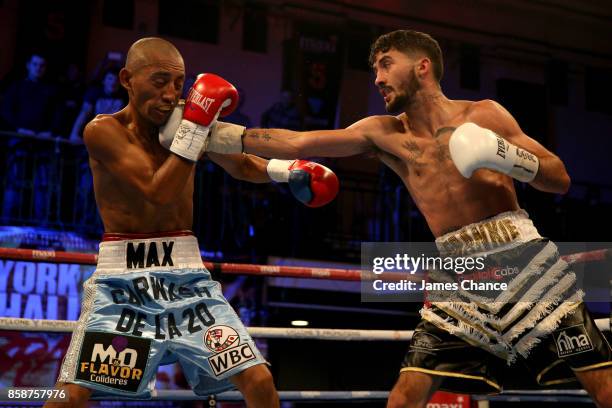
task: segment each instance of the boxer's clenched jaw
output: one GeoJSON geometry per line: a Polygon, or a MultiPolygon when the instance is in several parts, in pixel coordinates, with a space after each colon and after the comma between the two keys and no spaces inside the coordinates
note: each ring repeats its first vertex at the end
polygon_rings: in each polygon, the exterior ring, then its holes
{"type": "Polygon", "coordinates": [[[173,109],[177,104],[182,91],[185,75],[184,63],[181,55],[171,43],[159,38],[145,38],[135,43],[129,50],[126,61],[126,65],[120,74],[121,82],[128,92],[130,98],[130,102],[141,117],[147,122],[156,127],[163,125],[168,119],[173,109]]]}

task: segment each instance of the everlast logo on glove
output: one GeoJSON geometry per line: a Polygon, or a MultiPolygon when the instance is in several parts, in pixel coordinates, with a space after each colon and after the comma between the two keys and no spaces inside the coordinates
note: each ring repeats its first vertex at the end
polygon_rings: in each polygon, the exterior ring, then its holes
{"type": "Polygon", "coordinates": [[[191,88],[190,92],[187,99],[188,103],[192,103],[200,107],[207,113],[211,105],[215,100],[214,98],[207,97],[201,94],[195,89],[191,88]]]}
{"type": "Polygon", "coordinates": [[[141,382],[147,363],[151,340],[107,333],[87,332],[84,337],[81,352],[77,368],[76,379],[91,383],[100,384],[123,391],[136,392],[141,382]]]}
{"type": "Polygon", "coordinates": [[[146,268],[154,266],[175,266],[172,257],[171,258],[174,241],[163,241],[161,251],[159,249],[156,242],[150,242],[147,249],[145,242],[138,243],[136,247],[134,243],[130,242],[127,243],[126,258],[126,266],[128,269],[139,268],[146,268]],[[163,252],[163,257],[160,264],[159,255],[160,252],[163,252]]]}
{"type": "Polygon", "coordinates": [[[560,357],[571,355],[593,350],[593,345],[585,329],[584,325],[580,324],[563,329],[554,333],[555,344],[556,344],[558,355],[560,357]]]}

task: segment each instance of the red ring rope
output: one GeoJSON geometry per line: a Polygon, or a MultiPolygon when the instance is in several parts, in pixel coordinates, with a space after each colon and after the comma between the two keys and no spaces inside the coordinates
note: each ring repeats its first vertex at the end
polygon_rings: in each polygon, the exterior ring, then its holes
{"type": "MultiPolygon", "coordinates": [[[[365,274],[360,269],[342,269],[307,267],[260,265],[228,263],[214,263],[205,261],[203,266],[212,271],[219,271],[224,274],[239,274],[261,276],[269,276],[353,281],[360,281],[365,274]]],[[[94,254],[46,250],[40,250],[13,248],[0,248],[0,258],[8,258],[8,259],[45,261],[61,263],[74,263],[92,265],[96,265],[98,255],[94,254]]],[[[563,256],[562,258],[569,263],[580,263],[604,260],[610,249],[595,250],[563,256]]]]}

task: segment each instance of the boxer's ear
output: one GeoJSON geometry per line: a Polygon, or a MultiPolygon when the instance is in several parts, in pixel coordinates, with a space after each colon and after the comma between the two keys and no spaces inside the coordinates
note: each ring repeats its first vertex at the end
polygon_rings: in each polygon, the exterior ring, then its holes
{"type": "Polygon", "coordinates": [[[424,57],[419,60],[416,64],[416,66],[417,76],[421,79],[425,78],[428,72],[432,71],[432,64],[430,59],[426,57],[424,57]]]}
{"type": "Polygon", "coordinates": [[[119,79],[121,84],[128,92],[132,89],[131,80],[133,76],[132,72],[126,68],[122,68],[119,73],[119,79]]]}

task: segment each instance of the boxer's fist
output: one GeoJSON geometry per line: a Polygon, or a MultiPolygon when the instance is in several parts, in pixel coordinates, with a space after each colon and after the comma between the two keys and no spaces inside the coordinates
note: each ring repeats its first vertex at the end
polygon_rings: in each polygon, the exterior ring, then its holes
{"type": "MultiPolygon", "coordinates": [[[[192,161],[197,161],[206,149],[209,142],[209,130],[215,123],[217,118],[220,114],[227,115],[235,109],[238,101],[238,94],[235,88],[228,82],[215,74],[200,74],[190,90],[183,109],[181,121],[173,138],[169,149],[176,154],[192,161]]],[[[160,144],[165,145],[164,141],[167,140],[168,128],[176,122],[171,123],[174,113],[160,133],[160,144]]]]}
{"type": "Polygon", "coordinates": [[[339,187],[339,182],[337,176],[328,168],[317,163],[303,160],[278,160],[274,159],[269,161],[267,168],[269,176],[273,181],[280,182],[288,182],[291,191],[296,198],[307,206],[312,207],[320,207],[330,202],[336,197],[339,187]]]}
{"type": "MultiPolygon", "coordinates": [[[[242,135],[245,130],[245,126],[236,125],[219,121],[215,121],[210,128],[210,132],[205,144],[205,151],[210,151],[223,154],[242,153],[242,135]]],[[[181,124],[184,108],[184,102],[179,102],[166,123],[159,129],[159,142],[165,149],[170,149],[178,129],[181,124]]]]}
{"type": "Polygon", "coordinates": [[[223,117],[233,112],[238,103],[239,97],[236,88],[230,83],[224,79],[214,74],[206,73],[199,75],[190,90],[185,103],[185,110],[183,114],[183,119],[190,121],[198,125],[209,126],[216,120],[219,115],[223,117]]]}
{"type": "Polygon", "coordinates": [[[169,149],[173,142],[174,137],[181,123],[184,109],[184,102],[185,101],[181,100],[174,109],[172,113],[167,121],[164,125],[160,127],[159,132],[159,142],[164,148],[169,149]]]}
{"type": "Polygon", "coordinates": [[[539,160],[535,155],[509,142],[490,130],[468,122],[460,126],[454,131],[449,140],[449,148],[452,161],[463,176],[469,179],[475,170],[482,168],[486,168],[504,173],[522,182],[531,182],[536,176],[539,166],[539,160]]]}

